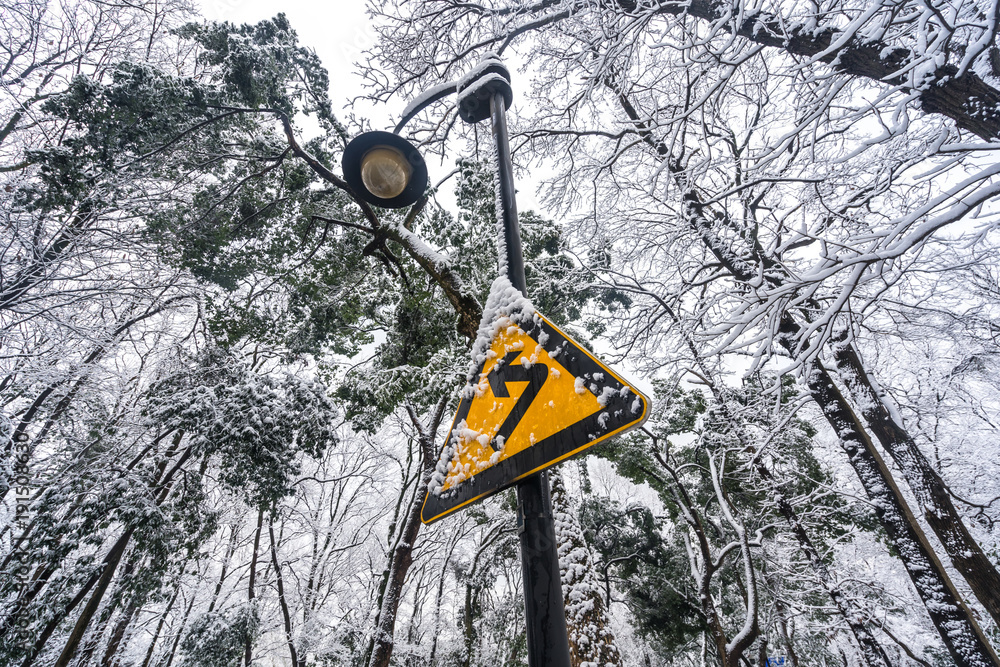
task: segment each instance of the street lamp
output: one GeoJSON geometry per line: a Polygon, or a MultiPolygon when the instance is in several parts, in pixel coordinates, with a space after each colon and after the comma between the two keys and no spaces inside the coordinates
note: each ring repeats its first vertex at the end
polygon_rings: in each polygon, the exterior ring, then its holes
{"type": "MultiPolygon", "coordinates": [[[[498,268],[505,273],[512,286],[527,297],[527,292],[518,223],[512,165],[505,113],[513,98],[509,72],[496,54],[487,55],[460,80],[437,86],[421,95],[406,108],[393,133],[371,132],[359,135],[346,148],[342,162],[345,179],[358,196],[379,207],[398,208],[413,204],[421,198],[427,186],[426,165],[415,148],[396,134],[421,110],[455,92],[459,117],[471,124],[490,119],[496,151],[497,205],[500,224],[498,241],[504,255],[498,268]]],[[[518,531],[521,550],[529,667],[571,667],[553,515],[547,473],[543,470],[517,482],[518,511],[518,531]]]]}
{"type": "Polygon", "coordinates": [[[404,208],[417,202],[425,193],[428,182],[426,165],[418,150],[398,134],[410,119],[426,107],[454,93],[458,94],[457,104],[460,117],[471,124],[493,117],[496,125],[498,113],[501,127],[493,129],[500,146],[498,157],[504,164],[498,165],[501,196],[500,206],[508,232],[507,247],[514,242],[517,248],[511,278],[512,283],[526,293],[517,232],[517,218],[506,125],[503,113],[511,104],[513,98],[509,71],[494,53],[488,55],[460,80],[439,86],[419,96],[404,111],[401,119],[392,132],[374,131],[358,135],[347,146],[342,158],[344,178],[357,195],[370,204],[384,208],[404,208]]]}
{"type": "Polygon", "coordinates": [[[380,131],[375,131],[362,134],[354,138],[345,149],[342,160],[344,178],[357,195],[370,204],[383,208],[403,208],[413,204],[422,198],[427,188],[428,178],[426,165],[418,150],[410,143],[396,134],[380,131]]]}

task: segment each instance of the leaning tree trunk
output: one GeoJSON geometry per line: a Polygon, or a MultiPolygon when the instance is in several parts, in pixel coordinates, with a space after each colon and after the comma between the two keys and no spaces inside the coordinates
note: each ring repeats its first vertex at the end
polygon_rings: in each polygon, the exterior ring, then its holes
{"type": "Polygon", "coordinates": [[[112,667],[117,661],[114,659],[122,643],[127,631],[139,610],[138,605],[134,599],[128,605],[115,625],[110,636],[101,661],[101,667],[112,667]]]}
{"type": "Polygon", "coordinates": [[[103,569],[96,587],[73,628],[61,654],[55,663],[55,667],[67,667],[74,655],[77,649],[111,582],[125,552],[135,528],[129,528],[119,539],[105,558],[103,569]]]}
{"type": "MultiPolygon", "coordinates": [[[[248,590],[248,603],[252,608],[255,598],[256,574],[261,535],[262,533],[264,512],[263,508],[259,508],[257,520],[249,573],[248,590]]],[[[253,638],[249,632],[245,640],[243,650],[244,667],[250,667],[252,662],[253,638]]]]}
{"type": "MultiPolygon", "coordinates": [[[[31,577],[33,583],[31,587],[16,598],[7,614],[0,624],[0,636],[7,634],[16,624],[22,613],[26,613],[34,599],[42,592],[60,566],[60,563],[51,563],[39,568],[31,577]]],[[[176,431],[169,447],[150,484],[150,488],[155,492],[156,488],[170,458],[175,455],[183,437],[183,431],[176,431]]],[[[12,546],[11,551],[0,564],[0,570],[6,569],[19,550],[23,549],[32,539],[30,531],[38,529],[34,518],[28,528],[12,546]]],[[[65,607],[64,613],[53,621],[57,624],[78,605],[97,581],[99,573],[85,583],[81,592],[65,607]]],[[[80,493],[72,503],[62,520],[67,522],[79,509],[86,494],[80,493]]],[[[43,646],[48,637],[55,628],[47,626],[36,640],[36,645],[43,646]]],[[[141,460],[141,456],[133,459],[126,467],[126,471],[131,471],[141,460]]],[[[191,451],[187,450],[182,456],[185,460],[191,451]]],[[[156,442],[170,434],[166,433],[156,439],[156,442]]],[[[144,450],[148,453],[152,445],[144,450]]]]}
{"type": "Polygon", "coordinates": [[[157,667],[171,667],[177,653],[178,648],[182,640],[184,631],[196,600],[197,600],[197,588],[192,593],[184,612],[180,620],[177,632],[173,638],[169,652],[165,660],[157,665],[157,667]]]}
{"type": "Polygon", "coordinates": [[[151,638],[143,661],[139,667],[149,667],[155,651],[156,645],[168,617],[181,591],[181,587],[179,583],[175,586],[174,591],[164,610],[160,616],[153,634],[151,638]]]}
{"type": "MultiPolygon", "coordinates": [[[[725,417],[740,443],[742,450],[751,455],[755,471],[767,483],[768,491],[778,510],[787,523],[799,546],[827,594],[848,626],[861,652],[861,658],[868,667],[891,667],[891,663],[883,648],[875,638],[855,607],[843,593],[806,530],[789,498],[780,490],[770,469],[757,454],[758,450],[729,409],[714,381],[708,384],[716,400],[719,412],[725,417]]],[[[705,378],[711,375],[701,362],[693,342],[689,338],[687,342],[705,378]]]]}
{"type": "MultiPolygon", "coordinates": [[[[21,667],[30,667],[41,652],[51,635],[62,619],[66,618],[92,587],[97,586],[73,628],[56,664],[60,667],[67,665],[74,655],[113,578],[119,564],[129,544],[132,534],[142,523],[126,528],[125,533],[117,540],[105,558],[99,571],[92,576],[69,605],[50,621],[23,662],[21,667]]],[[[186,462],[193,451],[188,447],[161,481],[159,476],[165,468],[165,462],[160,465],[157,476],[151,484],[151,491],[156,492],[155,504],[161,506],[171,491],[174,476],[186,462]]]]}
{"type": "Polygon", "coordinates": [[[1000,665],[1000,661],[995,654],[906,503],[888,468],[826,369],[817,360],[808,371],[807,384],[812,396],[837,434],[841,444],[875,508],[876,514],[891,540],[934,624],[956,664],[960,666],[1000,665]]]}
{"type": "Polygon", "coordinates": [[[834,356],[839,376],[861,409],[861,413],[872,432],[897,464],[923,511],[924,518],[941,542],[953,565],[969,584],[974,594],[996,623],[1000,627],[1000,573],[970,533],[957,509],[945,484],[904,427],[898,414],[888,405],[886,397],[866,371],[857,349],[844,339],[834,343],[834,356]]]}
{"type": "Polygon", "coordinates": [[[277,592],[279,604],[282,614],[284,632],[292,667],[304,667],[305,662],[304,655],[301,664],[295,645],[291,620],[291,615],[285,594],[281,566],[277,553],[277,546],[273,529],[273,519],[268,521],[268,530],[270,541],[270,552],[272,565],[275,571],[277,592]]]}
{"type": "Polygon", "coordinates": [[[387,667],[394,647],[394,634],[396,617],[407,574],[412,563],[412,553],[421,525],[420,515],[423,499],[427,489],[434,463],[433,459],[421,466],[420,479],[410,504],[400,536],[392,553],[387,585],[375,630],[374,648],[368,667],[387,667]]]}

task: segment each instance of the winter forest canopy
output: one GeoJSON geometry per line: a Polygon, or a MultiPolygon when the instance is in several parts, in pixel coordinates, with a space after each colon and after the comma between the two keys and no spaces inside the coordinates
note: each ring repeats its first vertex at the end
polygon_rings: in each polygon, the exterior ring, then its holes
{"type": "MultiPolygon", "coordinates": [[[[468,72],[488,52],[498,53],[512,69],[515,101],[509,116],[518,185],[543,205],[520,216],[529,293],[537,309],[642,384],[654,399],[646,426],[559,465],[551,482],[573,665],[764,667],[772,657],[797,666],[1000,665],[1000,61],[998,0],[728,0],[394,0],[369,7],[375,43],[353,66],[368,84],[368,102],[400,104],[468,72]]],[[[509,490],[428,527],[419,522],[420,506],[469,367],[469,353],[497,267],[493,156],[488,128],[458,121],[452,96],[419,113],[403,133],[427,155],[434,190],[408,210],[375,209],[355,196],[340,174],[340,156],[351,137],[376,125],[358,114],[284,15],[249,25],[207,21],[183,0],[0,0],[0,499],[0,665],[27,667],[448,666],[524,665],[526,640],[513,496],[509,490]]]]}

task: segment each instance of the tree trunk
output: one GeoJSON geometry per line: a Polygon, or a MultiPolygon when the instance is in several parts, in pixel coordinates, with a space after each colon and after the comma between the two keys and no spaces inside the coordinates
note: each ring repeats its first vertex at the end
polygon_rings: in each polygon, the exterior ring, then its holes
{"type": "MultiPolygon", "coordinates": [[[[248,602],[252,607],[255,597],[255,584],[257,565],[259,547],[263,524],[264,509],[259,509],[249,573],[248,592],[248,602]]],[[[251,667],[253,638],[248,634],[244,647],[244,667],[251,667]]]]}
{"type": "MultiPolygon", "coordinates": [[[[97,611],[120,563],[135,528],[129,528],[119,539],[105,558],[102,572],[95,589],[74,626],[60,655],[56,662],[54,667],[67,667],[74,655],[90,622],[97,611]]],[[[30,663],[26,663],[21,667],[28,667],[30,663]]]]}
{"type": "MultiPolygon", "coordinates": [[[[825,368],[817,361],[807,373],[807,384],[811,394],[838,436],[841,444],[875,508],[875,512],[896,550],[948,651],[959,667],[1000,665],[994,652],[951,580],[905,501],[888,468],[825,368]]],[[[784,315],[782,333],[793,333],[787,329],[796,328],[789,315],[784,315]]],[[[787,336],[782,342],[789,347],[794,346],[787,336]]]]}
{"type": "MultiPolygon", "coordinates": [[[[96,583],[97,587],[78,619],[56,664],[59,667],[64,667],[73,656],[111,581],[130,540],[131,536],[138,526],[131,526],[116,542],[105,559],[99,575],[91,578],[69,606],[50,622],[21,667],[29,667],[40,653],[55,627],[65,618],[86,594],[87,590],[96,583]]],[[[156,484],[166,467],[166,461],[162,462],[154,482],[150,484],[151,490],[155,495],[155,502],[158,506],[165,500],[171,489],[174,474],[182,467],[193,451],[188,447],[174,464],[170,471],[156,484]]]]}
{"type": "MultiPolygon", "coordinates": [[[[39,634],[34,644],[27,654],[23,665],[30,665],[34,658],[42,649],[52,634],[64,618],[70,614],[83,600],[97,582],[100,573],[95,573],[88,580],[74,598],[48,622],[39,634]]],[[[9,618],[14,619],[17,614],[27,609],[28,604],[46,584],[49,576],[55,572],[57,568],[49,568],[44,573],[43,577],[39,579],[29,594],[30,596],[23,605],[16,604],[9,618]]],[[[0,626],[0,630],[7,630],[0,626]]],[[[8,625],[13,626],[13,621],[8,625]]]]}
{"type": "Polygon", "coordinates": [[[114,663],[114,658],[135,615],[138,610],[138,606],[134,602],[130,602],[113,629],[101,661],[101,667],[111,667],[114,663]]]}
{"type": "MultiPolygon", "coordinates": [[[[852,604],[844,595],[799,519],[798,515],[790,501],[777,484],[771,471],[757,454],[757,450],[731,413],[719,392],[717,385],[710,383],[710,388],[716,400],[718,412],[725,417],[740,443],[742,449],[751,455],[755,471],[764,481],[769,482],[769,492],[779,511],[791,530],[798,544],[824,589],[846,623],[861,651],[861,657],[869,667],[892,667],[888,657],[852,604]]],[[[699,359],[692,342],[688,341],[695,358],[699,359]]],[[[707,369],[701,367],[702,372],[708,377],[707,369]]]]}
{"type": "Polygon", "coordinates": [[[394,644],[393,638],[396,618],[399,603],[408,570],[412,563],[413,547],[421,527],[420,512],[429,481],[432,463],[431,466],[421,465],[421,480],[415,491],[399,540],[392,554],[388,584],[381,608],[375,634],[374,649],[368,667],[388,667],[394,644]]]}
{"type": "MultiPolygon", "coordinates": [[[[39,595],[59,566],[51,563],[33,575],[31,588],[15,600],[13,608],[0,625],[0,635],[2,635],[15,625],[19,615],[27,610],[31,602],[39,595]]],[[[37,655],[56,627],[82,600],[101,576],[97,573],[85,583],[83,588],[64,610],[45,627],[36,642],[33,655],[37,655]]],[[[160,464],[150,484],[151,491],[156,493],[168,459],[176,453],[184,432],[179,430],[175,435],[172,443],[164,459],[160,464]]],[[[186,449],[168,476],[161,485],[168,485],[174,473],[189,458],[191,449],[186,449]]],[[[67,520],[78,508],[78,503],[74,503],[63,520],[67,520]]],[[[131,470],[139,461],[135,458],[126,469],[131,470]]],[[[21,543],[28,539],[25,534],[14,548],[20,548],[21,543]]],[[[13,552],[4,561],[3,569],[12,556],[13,552]]],[[[162,489],[160,491],[161,500],[165,495],[162,489]]],[[[77,502],[82,499],[78,495],[77,502]]]]}
{"type": "Polygon", "coordinates": [[[840,377],[861,409],[861,413],[872,432],[897,464],[923,510],[923,516],[941,542],[952,564],[969,584],[974,594],[996,623],[1000,627],[1000,573],[969,532],[944,483],[902,424],[901,418],[888,405],[884,394],[865,371],[860,355],[854,346],[846,341],[837,341],[834,346],[836,366],[840,377]]]}
{"type": "Polygon", "coordinates": [[[467,582],[465,586],[465,600],[462,613],[462,625],[464,652],[463,656],[462,667],[471,667],[477,635],[474,622],[474,618],[478,604],[478,598],[479,592],[472,584],[467,582]]]}
{"type": "Polygon", "coordinates": [[[452,541],[451,547],[448,552],[441,569],[435,599],[435,610],[432,641],[431,649],[428,658],[431,665],[436,664],[436,657],[439,637],[441,630],[441,621],[442,601],[447,570],[451,561],[454,550],[458,543],[457,539],[452,541]]]}
{"type": "Polygon", "coordinates": [[[156,628],[152,637],[143,661],[140,667],[149,667],[151,661],[153,656],[156,644],[168,616],[180,593],[180,586],[178,583],[172,596],[159,619],[156,628]]]}
{"type": "Polygon", "coordinates": [[[594,574],[593,559],[583,535],[583,531],[569,502],[560,474],[553,470],[549,475],[555,524],[570,650],[571,664],[576,667],[586,664],[596,664],[602,667],[619,667],[623,664],[607,614],[607,608],[594,574]]]}
{"type": "MultiPolygon", "coordinates": [[[[408,494],[410,472],[412,465],[412,449],[408,455],[407,466],[402,476],[401,488],[396,500],[392,518],[387,531],[387,545],[391,552],[395,544],[400,539],[397,534],[397,527],[399,523],[401,514],[408,510],[404,505],[408,494]]],[[[390,581],[392,572],[392,554],[390,553],[383,570],[375,601],[376,614],[373,626],[377,628],[381,622],[383,606],[390,581]]],[[[375,649],[376,635],[373,631],[369,639],[363,662],[366,667],[370,663],[375,649]]]]}
{"type": "Polygon", "coordinates": [[[93,628],[81,643],[78,649],[78,656],[74,662],[79,666],[90,665],[93,657],[112,619],[117,606],[118,600],[112,600],[102,611],[98,616],[98,620],[93,628]]]}
{"type": "Polygon", "coordinates": [[[799,660],[792,641],[792,638],[788,631],[788,625],[787,621],[788,615],[786,609],[779,601],[776,605],[776,611],[778,615],[776,622],[778,630],[786,651],[791,667],[799,667],[799,660]]]}
{"type": "Polygon", "coordinates": [[[268,525],[268,530],[270,541],[270,552],[272,564],[275,570],[277,589],[279,604],[281,610],[286,641],[290,656],[292,667],[304,667],[304,661],[300,664],[293,638],[291,622],[291,617],[284,591],[283,581],[280,564],[277,556],[276,543],[273,528],[273,521],[269,520],[268,525]]]}
{"type": "Polygon", "coordinates": [[[231,533],[225,556],[222,563],[219,580],[217,582],[207,612],[211,613],[214,609],[216,605],[224,583],[227,577],[227,572],[229,564],[236,547],[239,533],[236,520],[231,526],[231,533]]]}
{"type": "Polygon", "coordinates": [[[197,590],[194,590],[189,601],[182,618],[177,632],[171,645],[170,651],[166,659],[159,667],[170,667],[176,656],[177,650],[183,637],[183,633],[197,596],[197,590]]]}
{"type": "Polygon", "coordinates": [[[412,553],[421,525],[420,514],[423,502],[436,461],[435,439],[447,402],[446,397],[439,401],[431,417],[429,425],[425,427],[412,407],[407,404],[406,408],[415,429],[420,453],[419,480],[410,504],[401,533],[392,554],[387,585],[379,613],[378,620],[373,636],[374,644],[368,667],[388,667],[394,645],[395,620],[407,573],[412,563],[412,553]]]}

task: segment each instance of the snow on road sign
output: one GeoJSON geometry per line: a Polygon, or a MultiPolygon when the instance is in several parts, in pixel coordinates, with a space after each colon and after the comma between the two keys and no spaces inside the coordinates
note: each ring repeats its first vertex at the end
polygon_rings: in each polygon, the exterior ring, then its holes
{"type": "Polygon", "coordinates": [[[431,483],[420,517],[427,524],[508,486],[604,440],[642,424],[648,415],[649,400],[542,316],[537,315],[529,321],[500,327],[490,344],[486,358],[471,389],[463,397],[450,430],[435,481],[431,483]]]}

